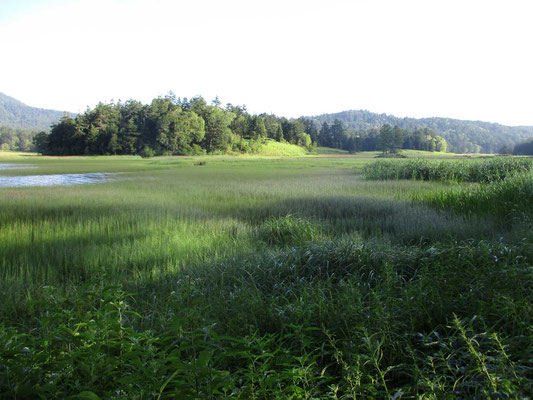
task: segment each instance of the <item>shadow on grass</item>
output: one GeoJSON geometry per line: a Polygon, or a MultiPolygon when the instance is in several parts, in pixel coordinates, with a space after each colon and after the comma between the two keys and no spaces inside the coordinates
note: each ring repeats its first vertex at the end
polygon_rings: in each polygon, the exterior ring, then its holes
{"type": "Polygon", "coordinates": [[[132,246],[136,241],[145,237],[147,233],[139,231],[135,233],[121,233],[115,232],[111,235],[106,235],[101,233],[71,234],[67,237],[38,238],[32,241],[2,244],[2,258],[0,262],[2,269],[0,275],[6,281],[13,279],[27,281],[33,284],[44,284],[48,282],[58,283],[83,281],[89,277],[91,269],[98,269],[99,249],[104,246],[108,248],[116,248],[120,246],[132,246]]]}
{"type": "Polygon", "coordinates": [[[429,207],[400,200],[392,200],[363,197],[343,196],[314,197],[309,196],[292,198],[281,201],[270,202],[260,206],[246,207],[226,211],[224,215],[239,219],[256,226],[260,225],[267,219],[284,217],[288,215],[293,215],[305,218],[318,224],[324,229],[327,234],[333,237],[346,234],[359,234],[366,238],[375,237],[385,237],[395,242],[418,242],[422,240],[439,241],[445,239],[489,238],[500,235],[504,228],[491,221],[480,218],[465,219],[447,212],[435,210],[429,207]]]}

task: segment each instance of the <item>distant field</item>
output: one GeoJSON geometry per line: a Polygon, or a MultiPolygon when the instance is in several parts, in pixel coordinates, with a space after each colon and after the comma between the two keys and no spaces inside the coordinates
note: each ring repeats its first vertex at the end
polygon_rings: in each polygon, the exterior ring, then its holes
{"type": "MultiPolygon", "coordinates": [[[[377,153],[350,154],[319,148],[316,155],[278,143],[268,143],[261,155],[181,157],[44,157],[31,154],[0,153],[0,164],[31,164],[35,169],[0,169],[1,176],[107,172],[116,174],[112,182],[75,186],[0,188],[0,393],[9,398],[189,398],[293,399],[418,398],[524,398],[531,395],[533,342],[533,237],[530,199],[531,172],[513,170],[501,180],[487,183],[402,179],[374,180],[361,177],[362,168],[374,165],[377,153]]],[[[405,151],[408,158],[461,158],[461,163],[480,162],[460,155],[405,151]]]]}

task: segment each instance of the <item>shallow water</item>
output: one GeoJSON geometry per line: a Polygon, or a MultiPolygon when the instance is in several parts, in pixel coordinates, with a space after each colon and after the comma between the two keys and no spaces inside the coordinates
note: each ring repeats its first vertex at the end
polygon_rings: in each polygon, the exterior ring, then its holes
{"type": "Polygon", "coordinates": [[[114,180],[114,174],[110,173],[88,173],[84,174],[67,174],[45,175],[13,176],[0,176],[0,187],[18,187],[41,186],[65,186],[89,184],[109,182],[114,180]]]}
{"type": "Polygon", "coordinates": [[[35,166],[27,164],[9,164],[3,163],[5,164],[0,164],[0,170],[5,170],[20,169],[24,169],[35,168],[35,166]]]}

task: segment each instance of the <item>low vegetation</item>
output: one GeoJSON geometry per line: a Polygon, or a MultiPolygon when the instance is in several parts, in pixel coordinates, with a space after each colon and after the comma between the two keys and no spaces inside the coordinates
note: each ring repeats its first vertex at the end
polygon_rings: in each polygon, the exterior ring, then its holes
{"type": "Polygon", "coordinates": [[[380,161],[366,165],[362,172],[364,178],[370,180],[381,180],[408,179],[430,181],[471,182],[481,182],[485,183],[501,181],[515,174],[533,170],[533,159],[529,158],[495,157],[480,159],[459,161],[423,159],[413,159],[402,161],[380,161]]]}
{"type": "MultiPolygon", "coordinates": [[[[411,160],[384,161],[362,156],[326,154],[286,158],[241,156],[162,158],[111,157],[62,159],[35,157],[32,161],[40,173],[93,171],[122,172],[115,182],[75,187],[1,189],[0,204],[0,391],[7,398],[79,398],[83,399],[178,398],[302,399],[411,398],[525,398],[532,396],[533,357],[533,238],[528,214],[532,177],[527,159],[412,161],[429,166],[431,179],[400,180],[383,172],[384,180],[369,180],[368,171],[385,171],[381,164],[402,167],[411,160]],[[514,218],[500,218],[503,205],[513,210],[514,218]],[[438,170],[469,170],[461,176],[438,170]]],[[[7,162],[21,162],[12,155],[7,162]]]]}
{"type": "Polygon", "coordinates": [[[533,211],[533,176],[530,174],[521,174],[502,180],[480,185],[473,187],[461,187],[454,190],[445,190],[419,195],[417,199],[422,202],[443,210],[453,210],[459,213],[469,215],[483,215],[495,217],[500,217],[510,221],[530,219],[533,211]]]}
{"type": "Polygon", "coordinates": [[[266,140],[264,143],[260,144],[256,151],[253,152],[253,154],[270,156],[279,157],[286,157],[303,156],[309,154],[309,151],[305,148],[297,145],[286,143],[278,142],[274,140],[266,140]]]}

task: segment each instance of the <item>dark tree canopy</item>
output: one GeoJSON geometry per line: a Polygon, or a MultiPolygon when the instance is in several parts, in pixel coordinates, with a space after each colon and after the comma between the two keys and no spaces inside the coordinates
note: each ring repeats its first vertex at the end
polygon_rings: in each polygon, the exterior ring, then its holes
{"type": "Polygon", "coordinates": [[[230,151],[248,152],[257,150],[259,144],[268,138],[309,148],[318,145],[348,150],[352,152],[381,150],[385,153],[393,153],[403,148],[431,151],[446,151],[447,142],[428,128],[411,131],[387,124],[378,129],[354,132],[347,129],[341,120],[334,120],[332,124],[324,123],[319,129],[315,121],[303,118],[290,120],[267,114],[252,115],[247,112],[246,107],[228,104],[223,108],[220,101],[213,101],[210,105],[201,96],[188,100],[171,95],[154,99],[148,106],[133,100],[122,103],[99,104],[74,118],[66,114],[58,123],[53,125],[49,135],[42,134],[32,143],[42,154],[67,155],[98,154],[138,154],[145,155],[222,153],[230,151]]]}
{"type": "MultiPolygon", "coordinates": [[[[533,155],[533,140],[530,140],[523,142],[516,145],[513,150],[512,153],[516,155],[533,155]]],[[[511,152],[509,148],[503,148],[501,151],[502,154],[510,154],[511,152]]]]}
{"type": "MultiPolygon", "coordinates": [[[[190,99],[177,97],[172,93],[166,96],[153,99],[151,103],[146,105],[134,100],[123,102],[100,103],[75,117],[67,115],[51,127],[50,134],[42,133],[35,137],[36,132],[26,138],[25,148],[36,150],[44,154],[61,155],[113,155],[136,154],[148,156],[155,155],[175,155],[234,152],[255,152],[266,139],[290,143],[312,149],[317,145],[348,150],[349,152],[370,151],[396,152],[400,149],[411,149],[431,151],[447,151],[447,143],[445,139],[437,135],[430,128],[404,129],[397,125],[384,124],[378,128],[352,130],[340,119],[320,124],[315,120],[307,118],[289,119],[269,114],[252,115],[245,107],[228,103],[224,107],[218,98],[209,103],[201,95],[190,99]]],[[[21,138],[10,142],[22,143],[21,138]]]]}
{"type": "Polygon", "coordinates": [[[302,120],[289,120],[268,114],[252,115],[248,113],[245,106],[236,106],[229,103],[224,107],[218,98],[209,104],[204,98],[200,97],[179,99],[172,93],[167,96],[154,99],[150,104],[144,105],[134,100],[121,103],[100,104],[75,117],[65,116],[57,123],[52,126],[50,134],[41,134],[34,140],[34,147],[44,154],[67,155],[100,154],[137,154],[144,155],[221,153],[231,151],[244,152],[257,150],[259,145],[268,138],[311,148],[313,139],[305,132],[306,126],[302,120]]]}
{"type": "Polygon", "coordinates": [[[306,146],[309,144],[345,149],[353,152],[358,151],[377,150],[379,132],[383,126],[388,125],[401,129],[405,138],[401,148],[435,151],[449,150],[458,153],[490,153],[511,154],[516,145],[516,152],[523,154],[525,143],[533,139],[533,126],[508,126],[480,121],[469,121],[446,118],[403,118],[361,110],[353,110],[289,120],[268,114],[250,115],[245,105],[223,104],[218,97],[209,103],[200,96],[189,99],[181,98],[170,92],[167,96],[156,98],[148,106],[132,99],[122,103],[101,104],[78,115],[30,107],[0,92],[0,150],[21,151],[33,151],[38,150],[33,139],[39,132],[48,132],[50,127],[64,124],[61,118],[66,115],[76,120],[76,135],[61,143],[53,140],[47,150],[59,154],[67,153],[78,154],[81,146],[83,154],[139,154],[146,149],[152,154],[195,154],[199,152],[249,151],[257,147],[256,142],[268,138],[306,146]],[[230,133],[224,129],[206,130],[208,115],[220,114],[213,109],[219,109],[226,115],[235,115],[229,125],[230,133]],[[203,120],[204,127],[202,131],[201,123],[194,115],[203,120]]]}

